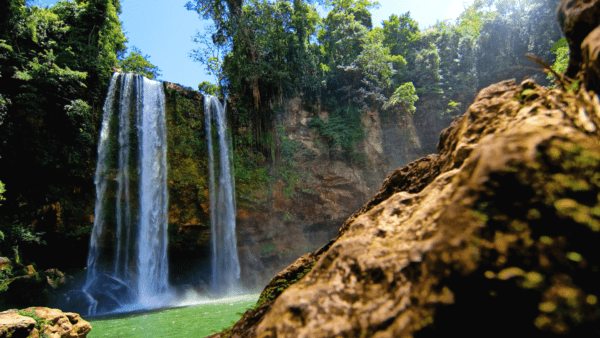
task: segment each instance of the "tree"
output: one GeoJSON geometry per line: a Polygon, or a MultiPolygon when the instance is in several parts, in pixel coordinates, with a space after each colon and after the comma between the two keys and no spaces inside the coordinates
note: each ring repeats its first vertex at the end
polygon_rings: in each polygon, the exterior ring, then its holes
{"type": "Polygon", "coordinates": [[[161,74],[159,73],[160,69],[156,66],[150,63],[149,60],[150,56],[148,55],[143,56],[141,51],[137,47],[133,46],[128,56],[120,58],[118,61],[118,67],[122,69],[122,71],[140,74],[150,79],[154,79],[158,78],[161,74]]]}
{"type": "MultiPolygon", "coordinates": [[[[97,135],[97,116],[102,106],[112,69],[117,63],[117,53],[125,49],[125,39],[118,16],[119,0],[61,1],[46,9],[35,6],[26,7],[24,0],[2,0],[4,5],[0,20],[0,115],[0,177],[7,177],[20,183],[6,193],[7,201],[3,213],[14,213],[19,222],[30,222],[44,205],[61,201],[77,187],[88,187],[95,168],[95,139],[97,135]],[[5,15],[4,8],[8,8],[9,15],[5,15]]],[[[68,217],[69,212],[65,211],[64,216],[68,217]]]]}
{"type": "Polygon", "coordinates": [[[489,1],[497,8],[496,15],[482,24],[477,51],[478,56],[477,65],[479,81],[479,89],[499,81],[514,78],[519,82],[527,76],[541,84],[548,83],[539,67],[526,58],[525,54],[533,54],[551,64],[554,62],[555,57],[550,51],[552,46],[563,36],[555,19],[555,15],[559,0],[520,0],[516,1],[502,0],[489,1]]]}
{"type": "Polygon", "coordinates": [[[206,47],[194,50],[191,56],[206,65],[209,72],[217,77],[217,83],[225,93],[236,98],[235,103],[231,108],[234,132],[242,128],[250,128],[252,132],[251,139],[256,147],[262,151],[266,158],[270,158],[271,148],[269,141],[275,139],[272,122],[274,114],[272,107],[281,100],[284,94],[303,94],[316,95],[320,83],[315,76],[318,71],[318,64],[315,50],[310,41],[316,33],[316,26],[319,19],[315,7],[299,0],[274,2],[261,0],[254,0],[246,2],[214,2],[203,0],[197,0],[186,5],[188,9],[195,10],[205,18],[213,19],[213,23],[209,28],[210,40],[208,34],[197,36],[195,40],[206,47]]]}
{"type": "Polygon", "coordinates": [[[390,49],[390,53],[393,55],[401,55],[406,58],[411,51],[416,47],[421,37],[418,24],[415,20],[410,17],[410,11],[400,16],[395,15],[397,14],[392,14],[388,20],[383,21],[383,26],[384,42],[390,49]]]}
{"type": "Polygon", "coordinates": [[[335,2],[331,1],[327,3],[334,6],[323,22],[323,28],[319,31],[318,38],[324,48],[327,63],[332,70],[338,66],[347,66],[352,63],[362,50],[367,38],[367,32],[372,29],[372,21],[369,9],[376,7],[379,3],[366,0],[341,0],[335,2]]]}
{"type": "Polygon", "coordinates": [[[199,91],[204,94],[215,96],[219,96],[220,92],[221,91],[219,86],[212,84],[211,83],[207,81],[203,81],[203,82],[199,84],[199,91]]]}

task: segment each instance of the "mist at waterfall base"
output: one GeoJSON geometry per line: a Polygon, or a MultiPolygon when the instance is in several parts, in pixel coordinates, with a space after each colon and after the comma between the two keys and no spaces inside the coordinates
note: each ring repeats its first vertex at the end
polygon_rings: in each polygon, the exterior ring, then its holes
{"type": "MultiPolygon", "coordinates": [[[[77,312],[88,317],[114,313],[129,312],[148,309],[189,305],[220,297],[243,293],[239,286],[240,270],[236,247],[234,182],[231,176],[231,141],[228,135],[224,109],[214,97],[205,97],[205,120],[207,135],[211,135],[212,125],[216,125],[218,147],[213,147],[212,137],[207,137],[209,157],[209,171],[211,214],[212,251],[211,256],[210,287],[201,292],[190,285],[173,285],[169,282],[168,237],[168,204],[165,99],[163,83],[146,79],[141,75],[125,73],[114,73],[111,79],[103,110],[102,124],[98,148],[98,159],[95,178],[96,190],[95,216],[90,243],[86,272],[79,285],[59,298],[57,305],[63,310],[77,312]],[[218,153],[217,175],[215,175],[213,151],[218,153]]],[[[191,266],[186,272],[197,275],[187,279],[201,280],[202,262],[198,262],[201,267],[191,266]]]]}

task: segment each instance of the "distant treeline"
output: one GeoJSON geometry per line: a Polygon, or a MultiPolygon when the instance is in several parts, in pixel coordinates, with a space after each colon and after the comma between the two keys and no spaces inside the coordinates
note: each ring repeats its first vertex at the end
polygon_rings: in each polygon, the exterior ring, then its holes
{"type": "MultiPolygon", "coordinates": [[[[218,0],[194,0],[187,3],[187,9],[197,11],[204,19],[213,19],[212,31],[195,39],[202,45],[191,54],[219,79],[217,85],[202,83],[200,90],[216,94],[227,94],[234,102],[233,123],[236,130],[251,130],[253,135],[249,140],[268,157],[271,137],[264,134],[275,134],[273,123],[278,105],[284,97],[300,95],[308,102],[320,102],[320,106],[330,111],[330,119],[340,119],[353,126],[359,121],[355,113],[367,109],[378,109],[398,121],[413,113],[417,122],[439,131],[441,125],[447,126],[450,116],[463,113],[480,89],[498,81],[515,78],[519,81],[528,76],[545,85],[551,84],[538,66],[527,59],[524,54],[531,53],[551,64],[555,62],[556,56],[550,49],[563,36],[555,20],[559,0],[477,0],[454,21],[440,22],[423,31],[408,12],[401,15],[393,14],[378,27],[374,27],[370,12],[378,3],[367,0],[323,0],[318,2],[330,10],[326,18],[320,19],[313,1],[218,0]]],[[[437,140],[437,132],[432,132],[432,140],[424,140],[430,145],[437,140]]],[[[350,129],[346,130],[346,137],[359,137],[350,129]]],[[[323,128],[323,121],[315,121],[315,127],[323,128]]]]}

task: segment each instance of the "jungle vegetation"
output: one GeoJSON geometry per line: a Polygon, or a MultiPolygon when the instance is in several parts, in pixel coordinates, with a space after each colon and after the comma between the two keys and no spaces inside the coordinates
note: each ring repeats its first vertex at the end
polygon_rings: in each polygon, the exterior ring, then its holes
{"type": "Polygon", "coordinates": [[[7,186],[0,185],[0,199],[6,198],[0,210],[0,256],[18,256],[18,248],[31,243],[42,243],[37,234],[43,224],[36,224],[35,219],[51,209],[53,215],[60,215],[67,229],[53,229],[44,236],[49,242],[58,241],[58,233],[75,232],[88,225],[87,221],[69,218],[84,206],[82,200],[94,200],[95,191],[93,179],[101,111],[111,74],[115,68],[140,73],[152,78],[158,75],[158,71],[136,47],[127,55],[126,41],[119,17],[120,0],[60,1],[54,6],[44,8],[29,5],[26,0],[0,0],[0,107],[0,178],[7,186]]]}
{"type": "MultiPolygon", "coordinates": [[[[410,117],[414,119],[424,154],[434,152],[439,132],[468,107],[478,90],[498,81],[513,78],[519,81],[528,76],[545,85],[553,85],[540,68],[524,56],[529,52],[562,70],[568,58],[568,47],[558,41],[563,37],[555,19],[555,8],[560,0],[477,0],[454,21],[444,21],[423,29],[408,13],[392,15],[378,27],[372,20],[371,12],[378,4],[369,0],[225,0],[192,0],[185,5],[213,24],[208,35],[196,37],[200,47],[191,53],[216,79],[214,84],[203,82],[198,88],[205,93],[229,97],[233,105],[230,110],[235,152],[236,187],[247,199],[274,175],[286,182],[286,195],[293,195],[293,188],[301,178],[292,154],[312,157],[286,136],[285,127],[275,123],[285,98],[301,97],[304,105],[315,112],[322,109],[331,112],[327,120],[314,118],[309,125],[319,132],[326,148],[358,163],[362,161],[353,150],[354,144],[365,135],[359,119],[366,109],[379,110],[388,121],[398,122],[410,117]],[[329,10],[324,18],[319,17],[317,4],[329,10]]],[[[47,242],[59,246],[73,236],[89,235],[89,221],[73,216],[82,214],[82,200],[93,201],[95,193],[93,180],[101,110],[111,73],[117,68],[158,78],[160,70],[136,47],[128,51],[119,16],[120,0],[89,0],[61,1],[49,8],[30,6],[26,0],[0,0],[0,98],[0,181],[0,256],[18,256],[19,247],[47,242]],[[57,228],[44,228],[44,222],[57,228]]]]}
{"type": "Polygon", "coordinates": [[[314,120],[311,125],[323,133],[331,147],[344,148],[348,156],[354,140],[360,138],[360,119],[355,113],[369,109],[378,109],[394,121],[412,114],[421,131],[425,152],[434,152],[438,132],[449,124],[452,118],[465,110],[480,89],[502,80],[514,78],[518,81],[530,76],[543,85],[552,84],[539,67],[524,56],[530,53],[551,64],[568,53],[552,47],[563,37],[554,17],[559,0],[477,0],[454,21],[445,20],[423,30],[408,13],[393,14],[378,27],[373,24],[370,11],[379,4],[368,0],[300,0],[280,1],[258,0],[192,0],[185,5],[213,23],[209,32],[195,37],[200,47],[192,51],[191,56],[204,65],[209,73],[215,75],[216,85],[205,83],[199,89],[209,93],[218,93],[233,98],[233,130],[244,137],[241,146],[250,144],[267,158],[273,153],[270,142],[276,139],[275,114],[284,97],[301,96],[305,104],[316,110],[325,109],[331,113],[328,121],[314,120]],[[329,10],[326,17],[320,18],[316,8],[317,4],[329,10]]]}
{"type": "MultiPolygon", "coordinates": [[[[542,85],[552,85],[552,77],[544,74],[539,66],[528,59],[525,54],[532,54],[560,69],[568,61],[568,51],[555,17],[559,0],[477,0],[454,21],[446,20],[426,28],[420,27],[409,13],[393,14],[378,27],[372,21],[371,12],[379,3],[369,0],[295,0],[285,1],[253,0],[243,1],[191,0],[185,6],[213,23],[206,33],[195,37],[198,47],[189,54],[215,76],[215,84],[204,82],[199,87],[201,92],[229,97],[234,143],[237,152],[254,153],[254,163],[236,163],[236,172],[246,172],[245,168],[268,166],[272,179],[285,181],[287,190],[299,181],[297,177],[291,178],[287,173],[297,171],[294,160],[286,157],[286,153],[299,154],[299,149],[288,152],[290,142],[276,121],[285,98],[300,97],[306,108],[316,113],[309,126],[318,131],[330,156],[342,157],[359,165],[364,161],[354,149],[354,145],[365,136],[360,115],[369,110],[379,110],[384,123],[402,125],[414,120],[423,156],[435,152],[439,133],[467,109],[478,91],[496,82],[513,78],[520,81],[529,76],[542,85]],[[329,116],[325,121],[315,115],[320,110],[328,110],[329,116]],[[324,18],[319,17],[317,5],[329,10],[324,18]]],[[[248,174],[236,177],[236,187],[242,187],[268,177],[248,174]]]]}

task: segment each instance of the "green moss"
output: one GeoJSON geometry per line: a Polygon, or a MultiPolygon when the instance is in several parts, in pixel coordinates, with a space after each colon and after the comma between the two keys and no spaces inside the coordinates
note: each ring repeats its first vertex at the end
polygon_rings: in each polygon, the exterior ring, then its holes
{"type": "Polygon", "coordinates": [[[270,244],[269,244],[262,246],[261,250],[263,254],[268,254],[276,248],[276,244],[272,243],[270,244]]]}
{"type": "Polygon", "coordinates": [[[233,157],[235,181],[235,190],[238,207],[255,208],[265,203],[271,194],[270,188],[272,179],[268,173],[268,165],[264,156],[260,153],[252,151],[249,138],[244,141],[238,139],[238,147],[234,150],[233,157]]]}
{"type": "Polygon", "coordinates": [[[7,267],[5,268],[0,269],[0,293],[8,290],[8,286],[10,283],[12,276],[13,278],[12,267],[7,267]]]}
{"type": "Polygon", "coordinates": [[[307,273],[311,271],[316,264],[315,262],[305,269],[294,276],[289,281],[285,279],[278,279],[263,291],[253,309],[257,309],[261,306],[266,303],[274,300],[285,290],[297,282],[304,277],[307,273]]]}
{"type": "MultiPolygon", "coordinates": [[[[19,315],[28,317],[33,318],[36,322],[35,328],[41,333],[44,329],[49,323],[46,319],[37,316],[34,309],[30,309],[29,311],[25,310],[19,310],[18,313],[19,315]]],[[[43,335],[46,336],[46,334],[43,335]]]]}
{"type": "Polygon", "coordinates": [[[365,130],[361,123],[361,111],[357,107],[348,105],[346,106],[340,106],[336,103],[331,105],[332,110],[327,122],[318,117],[313,118],[310,122],[309,126],[319,131],[320,135],[324,138],[331,149],[339,148],[346,152],[350,152],[356,143],[363,139],[365,135],[365,130]]]}
{"type": "Polygon", "coordinates": [[[472,242],[476,247],[476,265],[487,278],[495,280],[489,286],[493,290],[500,282],[510,289],[513,285],[532,293],[523,293],[540,302],[535,304],[540,313],[533,324],[543,331],[567,332],[585,321],[586,316],[597,311],[597,305],[583,304],[594,293],[599,282],[596,272],[600,265],[595,248],[600,238],[600,180],[597,173],[600,169],[600,150],[593,141],[554,138],[540,144],[533,163],[510,163],[513,169],[491,177],[488,185],[494,187],[479,198],[473,209],[474,216],[487,223],[477,240],[472,242]]]}
{"type": "Polygon", "coordinates": [[[208,162],[203,106],[202,102],[196,98],[190,97],[174,89],[166,88],[167,100],[166,104],[167,134],[167,154],[169,166],[168,176],[169,202],[169,210],[178,212],[177,218],[181,224],[194,219],[203,224],[208,224],[209,215],[202,209],[201,204],[208,201],[208,195],[204,192],[208,190],[208,162]]]}

